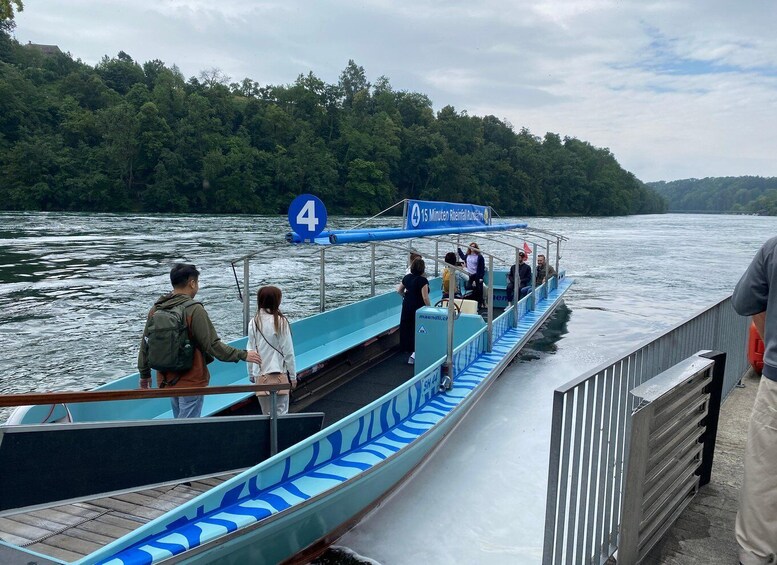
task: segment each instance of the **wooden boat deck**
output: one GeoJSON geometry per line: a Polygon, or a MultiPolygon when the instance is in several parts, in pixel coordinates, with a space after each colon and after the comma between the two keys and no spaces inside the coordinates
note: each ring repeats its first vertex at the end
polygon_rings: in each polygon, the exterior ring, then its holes
{"type": "Polygon", "coordinates": [[[192,481],[189,486],[182,484],[164,486],[121,494],[0,517],[0,539],[6,542],[31,549],[42,554],[67,561],[75,561],[129,533],[146,523],[192,499],[235,475],[235,472],[215,477],[192,481]]]}

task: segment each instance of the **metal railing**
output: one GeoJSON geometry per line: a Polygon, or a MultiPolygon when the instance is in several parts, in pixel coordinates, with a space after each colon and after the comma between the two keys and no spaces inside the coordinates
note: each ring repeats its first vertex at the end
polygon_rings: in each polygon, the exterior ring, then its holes
{"type": "Polygon", "coordinates": [[[720,406],[720,397],[726,354],[702,351],[688,358],[640,386],[630,391],[637,406],[632,415],[625,479],[617,557],[620,563],[639,563],[672,526],[696,495],[700,487],[709,482],[720,406]]]}
{"type": "Polygon", "coordinates": [[[543,560],[543,564],[604,563],[617,549],[621,511],[624,465],[628,447],[627,440],[633,406],[629,398],[629,391],[701,349],[727,352],[727,359],[722,394],[724,399],[741,378],[747,368],[746,347],[748,320],[734,313],[729,296],[674,327],[657,338],[644,343],[614,362],[605,364],[556,389],[553,400],[543,560]]]}

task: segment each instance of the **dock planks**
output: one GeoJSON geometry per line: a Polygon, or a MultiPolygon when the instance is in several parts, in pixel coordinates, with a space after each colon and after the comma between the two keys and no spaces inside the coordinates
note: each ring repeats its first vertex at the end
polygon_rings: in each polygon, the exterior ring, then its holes
{"type": "Polygon", "coordinates": [[[42,509],[0,517],[0,540],[56,558],[68,561],[75,561],[85,556],[188,501],[233,477],[236,473],[228,473],[220,476],[194,481],[189,485],[179,484],[151,488],[42,509]]]}

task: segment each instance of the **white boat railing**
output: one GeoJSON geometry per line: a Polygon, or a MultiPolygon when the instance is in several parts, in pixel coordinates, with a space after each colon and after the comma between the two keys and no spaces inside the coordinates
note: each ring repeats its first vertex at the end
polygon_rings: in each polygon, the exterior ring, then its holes
{"type": "MultiPolygon", "coordinates": [[[[546,254],[546,266],[550,256],[551,242],[555,238],[556,250],[556,273],[559,273],[561,242],[568,240],[564,236],[545,230],[536,230],[524,227],[505,231],[509,236],[522,239],[524,244],[511,243],[475,232],[469,232],[467,235],[496,243],[513,249],[515,265],[519,264],[519,252],[523,250],[526,240],[531,241],[532,269],[531,290],[524,299],[519,299],[520,291],[517,269],[515,273],[514,294],[513,304],[506,309],[513,313],[511,327],[517,327],[520,317],[528,311],[534,310],[538,301],[547,296],[549,281],[546,267],[546,282],[538,288],[536,282],[538,240],[543,241],[546,254]]],[[[370,296],[375,296],[376,262],[376,246],[388,247],[406,253],[412,251],[435,265],[435,275],[439,270],[440,265],[456,273],[469,274],[459,266],[446,264],[440,257],[440,243],[451,246],[455,252],[461,247],[460,238],[456,240],[440,235],[415,238],[431,240],[435,243],[434,257],[412,248],[409,239],[407,245],[385,241],[371,241],[370,296]]],[[[261,251],[256,251],[230,261],[243,305],[243,335],[247,335],[250,318],[250,260],[258,255],[261,251]],[[243,289],[242,293],[235,266],[242,262],[243,269],[243,289]]],[[[487,289],[486,305],[487,309],[485,335],[487,351],[491,351],[495,341],[508,330],[501,324],[496,336],[494,329],[494,260],[501,260],[495,253],[477,250],[488,259],[487,268],[490,279],[487,289]]],[[[455,300],[448,300],[447,352],[446,363],[449,371],[445,386],[450,387],[457,372],[454,357],[454,322],[457,315],[455,300]]],[[[326,301],[326,250],[329,246],[321,245],[316,253],[319,257],[320,270],[319,279],[319,310],[324,313],[326,301]]],[[[457,288],[457,276],[450,276],[450,296],[455,296],[457,288]]],[[[558,276],[552,278],[553,284],[558,285],[558,276]]]]}

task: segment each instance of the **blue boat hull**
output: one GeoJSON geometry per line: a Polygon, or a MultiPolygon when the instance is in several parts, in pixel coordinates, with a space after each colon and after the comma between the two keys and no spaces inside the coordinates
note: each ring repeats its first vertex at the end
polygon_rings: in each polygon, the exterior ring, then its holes
{"type": "Polygon", "coordinates": [[[454,356],[455,378],[453,389],[439,392],[442,359],[397,389],[325,430],[234,478],[83,559],[84,564],[136,565],[166,562],[201,563],[276,563],[310,555],[334,540],[396,488],[427,458],[468,412],[560,302],[571,281],[562,279],[558,288],[544,294],[532,311],[519,303],[520,318],[516,327],[512,307],[495,322],[496,337],[492,351],[487,351],[486,331],[481,331],[457,348],[454,356]]]}

